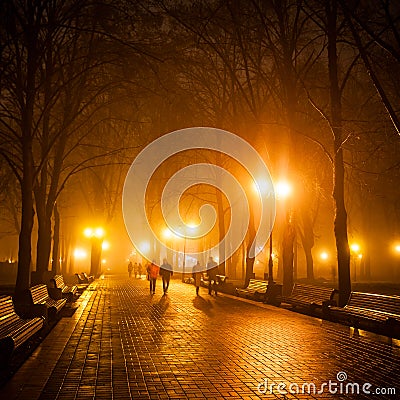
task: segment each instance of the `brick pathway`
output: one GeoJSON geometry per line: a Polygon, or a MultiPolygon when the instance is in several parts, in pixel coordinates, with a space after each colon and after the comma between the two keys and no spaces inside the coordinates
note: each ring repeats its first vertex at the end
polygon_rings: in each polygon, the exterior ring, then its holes
{"type": "Polygon", "coordinates": [[[347,327],[299,314],[280,308],[235,299],[228,295],[209,296],[205,289],[201,289],[201,297],[195,297],[195,287],[172,280],[168,296],[161,296],[161,281],[157,282],[157,295],[150,296],[147,282],[120,276],[108,276],[97,281],[94,291],[87,291],[81,296],[79,307],[72,318],[63,318],[8,384],[0,390],[0,398],[24,400],[71,399],[186,399],[331,398],[387,398],[396,399],[396,395],[384,396],[368,395],[346,396],[346,383],[358,383],[362,393],[362,384],[369,383],[373,386],[364,388],[372,392],[393,387],[400,394],[400,346],[398,342],[362,332],[357,336],[347,327]],[[307,386],[302,390],[303,383],[314,383],[318,389],[331,380],[331,392],[336,388],[337,394],[331,394],[326,386],[323,393],[310,394],[307,386]],[[339,372],[347,373],[347,379],[342,381],[342,390],[336,377],[339,372]],[[282,383],[280,393],[276,385],[270,393],[269,385],[282,383]],[[279,394],[290,389],[293,393],[279,394]]]}

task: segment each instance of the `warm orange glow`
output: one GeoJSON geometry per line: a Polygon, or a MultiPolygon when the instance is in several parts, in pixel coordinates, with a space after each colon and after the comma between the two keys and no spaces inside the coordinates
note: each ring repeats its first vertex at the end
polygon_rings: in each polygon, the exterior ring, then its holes
{"type": "Polygon", "coordinates": [[[86,237],[90,237],[89,238],[93,236],[93,229],[91,228],[87,228],[84,230],[84,234],[86,237]]]}
{"type": "Polygon", "coordinates": [[[83,259],[87,258],[87,252],[85,250],[78,248],[76,248],[73,253],[75,259],[83,259]]]}
{"type": "Polygon", "coordinates": [[[166,228],[163,230],[163,234],[164,238],[169,239],[171,238],[173,234],[169,228],[166,228]]]}
{"type": "Polygon", "coordinates": [[[400,244],[398,244],[394,246],[394,248],[395,252],[400,254],[400,244]]]}
{"type": "Polygon", "coordinates": [[[329,257],[328,253],[324,251],[325,252],[321,252],[320,257],[322,260],[327,260],[329,257]]]}
{"type": "Polygon", "coordinates": [[[275,185],[275,192],[277,199],[284,199],[290,196],[292,192],[292,188],[291,184],[286,181],[278,181],[275,185]]]}
{"type": "Polygon", "coordinates": [[[98,227],[94,229],[90,227],[89,227],[84,230],[84,235],[89,238],[94,237],[100,238],[104,237],[105,233],[104,229],[102,227],[98,227]]]}
{"type": "Polygon", "coordinates": [[[356,243],[352,243],[350,247],[351,251],[355,252],[353,253],[358,253],[360,250],[360,245],[356,243]]]}
{"type": "Polygon", "coordinates": [[[102,264],[106,264],[107,260],[106,262],[106,259],[102,259],[102,264]]]}
{"type": "Polygon", "coordinates": [[[102,250],[107,250],[111,247],[110,246],[109,242],[105,241],[102,243],[102,250]]]}
{"type": "Polygon", "coordinates": [[[94,234],[95,237],[100,238],[104,237],[105,233],[104,229],[100,227],[99,227],[95,229],[94,234]]]}
{"type": "Polygon", "coordinates": [[[363,258],[363,255],[362,254],[358,254],[358,258],[361,259],[363,258]]]}

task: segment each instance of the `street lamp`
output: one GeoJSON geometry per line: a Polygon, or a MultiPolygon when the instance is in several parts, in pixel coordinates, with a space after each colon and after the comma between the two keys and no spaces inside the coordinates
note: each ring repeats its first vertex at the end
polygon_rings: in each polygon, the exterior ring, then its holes
{"type": "Polygon", "coordinates": [[[188,227],[191,231],[192,230],[196,229],[198,225],[193,223],[187,223],[189,224],[185,224],[184,235],[184,240],[183,255],[182,274],[182,282],[184,282],[185,273],[186,259],[186,247],[187,233],[187,229],[188,227]]]}
{"type": "MultiPolygon", "coordinates": [[[[277,200],[283,200],[290,196],[292,190],[292,186],[286,181],[278,181],[275,185],[275,194],[277,200]]],[[[268,273],[268,284],[274,284],[273,273],[273,261],[274,257],[273,252],[273,227],[271,230],[269,241],[269,250],[268,273]]],[[[271,222],[273,217],[271,211],[271,222]]]]}
{"type": "Polygon", "coordinates": [[[86,237],[91,239],[91,264],[90,275],[96,276],[99,275],[101,268],[101,256],[103,240],[105,233],[104,229],[101,227],[91,228],[93,227],[89,227],[84,230],[84,234],[86,237]]]}
{"type": "Polygon", "coordinates": [[[361,248],[359,244],[357,243],[353,243],[350,245],[350,249],[353,256],[354,274],[354,282],[356,282],[357,275],[356,272],[357,263],[357,259],[362,259],[363,255],[359,253],[361,248]]]}

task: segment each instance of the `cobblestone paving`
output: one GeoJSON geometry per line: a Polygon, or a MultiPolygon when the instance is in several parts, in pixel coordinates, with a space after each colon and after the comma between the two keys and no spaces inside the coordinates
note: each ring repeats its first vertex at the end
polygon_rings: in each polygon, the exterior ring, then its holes
{"type": "Polygon", "coordinates": [[[118,276],[108,276],[98,281],[95,290],[85,292],[79,309],[72,318],[63,318],[43,343],[10,382],[0,392],[1,399],[60,399],[184,399],[333,398],[363,398],[363,395],[346,395],[345,384],[358,382],[360,389],[364,383],[371,383],[369,390],[396,388],[397,396],[364,395],[365,398],[397,398],[400,391],[400,348],[397,342],[370,334],[356,335],[347,327],[295,313],[285,309],[238,300],[226,295],[209,296],[205,289],[201,289],[201,296],[195,297],[195,287],[172,280],[169,295],[162,296],[161,282],[157,282],[157,293],[151,297],[146,281],[118,276]],[[331,394],[326,386],[323,393],[310,394],[306,386],[303,391],[301,385],[314,383],[318,389],[330,380],[336,385],[337,395],[331,394]],[[289,384],[294,393],[280,394],[276,385],[271,393],[269,388],[272,383],[287,385],[280,388],[289,392],[289,384]],[[336,375],[340,372],[348,374],[341,388],[336,375]]]}

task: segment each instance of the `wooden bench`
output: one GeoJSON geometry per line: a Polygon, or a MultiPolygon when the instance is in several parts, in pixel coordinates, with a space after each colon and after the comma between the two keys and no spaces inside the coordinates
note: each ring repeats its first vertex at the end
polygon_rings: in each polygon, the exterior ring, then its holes
{"type": "Polygon", "coordinates": [[[47,285],[36,285],[26,290],[26,298],[28,302],[29,308],[29,316],[42,316],[46,320],[54,318],[65,305],[67,300],[64,298],[57,300],[52,299],[49,295],[47,285]]]}
{"type": "Polygon", "coordinates": [[[236,294],[240,297],[242,296],[246,298],[258,300],[264,300],[268,287],[268,281],[254,279],[250,279],[248,286],[245,288],[236,288],[236,294]]]}
{"type": "Polygon", "coordinates": [[[63,276],[61,275],[56,275],[49,281],[52,283],[53,287],[49,288],[49,292],[50,296],[54,299],[58,299],[65,298],[67,299],[67,302],[73,302],[75,296],[77,292],[78,288],[76,285],[72,286],[67,286],[64,282],[63,276]]]}
{"type": "Polygon", "coordinates": [[[6,363],[11,356],[14,350],[25,342],[42,328],[44,324],[43,318],[38,317],[30,319],[22,319],[16,314],[11,296],[0,296],[0,358],[6,363]]]}
{"type": "Polygon", "coordinates": [[[292,292],[290,296],[282,296],[282,302],[286,303],[291,304],[293,308],[298,307],[308,308],[309,310],[313,310],[320,307],[324,311],[328,310],[328,306],[336,306],[336,301],[334,300],[334,296],[337,291],[332,288],[324,287],[302,284],[295,283],[292,292]]]}
{"type": "Polygon", "coordinates": [[[209,284],[209,278],[207,273],[205,272],[203,272],[201,276],[201,286],[208,288],[209,284]]]}
{"type": "Polygon", "coordinates": [[[92,283],[94,280],[95,279],[94,276],[89,276],[85,273],[87,272],[82,272],[81,275],[82,275],[84,280],[85,280],[85,283],[92,283]]]}
{"type": "Polygon", "coordinates": [[[381,328],[389,332],[393,329],[396,329],[400,334],[400,296],[392,295],[386,295],[370,293],[355,292],[351,292],[350,297],[346,306],[342,308],[333,306],[329,308],[331,317],[335,317],[351,324],[352,326],[357,327],[361,324],[369,325],[374,324],[377,328],[381,328]]]}
{"type": "Polygon", "coordinates": [[[219,284],[221,285],[226,283],[228,278],[227,276],[223,275],[216,275],[216,280],[218,285],[219,284]]]}

